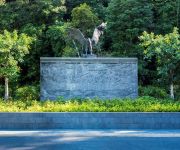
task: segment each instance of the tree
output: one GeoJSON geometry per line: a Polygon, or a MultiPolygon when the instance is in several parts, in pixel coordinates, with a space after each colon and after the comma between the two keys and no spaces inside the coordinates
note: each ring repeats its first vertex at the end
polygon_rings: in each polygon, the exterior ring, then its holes
{"type": "MultiPolygon", "coordinates": [[[[53,47],[52,42],[49,42],[49,38],[48,34],[46,34],[49,29],[49,26],[57,25],[62,24],[63,20],[64,12],[65,14],[66,9],[64,5],[65,0],[24,0],[8,1],[6,0],[6,1],[5,5],[0,5],[0,33],[2,33],[5,29],[9,31],[13,31],[14,29],[18,30],[19,33],[26,33],[27,35],[32,37],[36,39],[31,45],[31,47],[29,50],[29,54],[25,56],[23,63],[18,64],[21,68],[19,79],[19,84],[23,85],[24,84],[35,84],[39,83],[40,76],[39,71],[40,66],[39,60],[40,62],[39,57],[48,56],[46,57],[51,56],[51,57],[55,56],[53,47]]],[[[0,83],[2,83],[1,80],[0,83]]]]}
{"type": "Polygon", "coordinates": [[[67,9],[67,11],[64,18],[67,19],[65,20],[71,19],[71,15],[70,17],[71,12],[74,8],[79,6],[81,4],[85,3],[91,7],[98,17],[99,18],[102,20],[105,20],[106,10],[107,7],[109,2],[111,1],[109,0],[66,0],[65,5],[67,9]]]}
{"type": "Polygon", "coordinates": [[[112,48],[116,55],[123,56],[137,56],[138,54],[138,50],[137,46],[139,41],[138,37],[142,32],[146,30],[150,30],[152,26],[153,17],[152,6],[151,2],[148,0],[111,0],[111,2],[109,3],[107,16],[108,28],[107,32],[112,39],[112,48]]]}
{"type": "Polygon", "coordinates": [[[180,2],[178,1],[180,0],[152,0],[153,8],[153,20],[154,26],[152,31],[156,33],[157,34],[166,34],[171,32],[175,26],[179,28],[180,26],[179,21],[179,6],[178,6],[180,2]]]}
{"type": "Polygon", "coordinates": [[[163,80],[168,82],[170,87],[170,94],[172,99],[174,99],[174,83],[180,75],[179,73],[180,71],[180,46],[180,35],[178,32],[178,28],[174,28],[173,32],[165,35],[156,35],[153,33],[149,33],[145,32],[144,31],[142,36],[140,36],[141,44],[140,44],[144,49],[145,58],[150,59],[154,57],[156,58],[157,66],[158,67],[157,70],[160,76],[163,80]]]}
{"type": "Polygon", "coordinates": [[[17,31],[14,31],[11,33],[5,30],[3,34],[0,34],[0,77],[3,77],[5,80],[5,98],[6,100],[9,99],[9,91],[8,86],[9,78],[11,78],[15,77],[20,70],[18,63],[23,61],[23,57],[28,53],[28,49],[30,48],[30,43],[32,42],[32,38],[31,38],[25,34],[22,34],[18,35],[17,31]]]}
{"type": "Polygon", "coordinates": [[[63,20],[63,16],[65,12],[66,8],[64,6],[64,0],[46,0],[32,1],[32,2],[28,0],[19,0],[21,1],[11,2],[1,6],[0,4],[0,30],[2,30],[9,29],[7,30],[12,31],[15,29],[20,29],[25,25],[29,23],[30,23],[36,26],[44,24],[48,26],[49,25],[51,25],[57,22],[59,22],[63,20]]]}
{"type": "Polygon", "coordinates": [[[92,36],[92,32],[94,28],[98,22],[98,18],[93,12],[90,6],[85,3],[77,7],[72,10],[72,25],[77,28],[78,28],[87,36],[92,36]]]}
{"type": "Polygon", "coordinates": [[[66,34],[67,30],[66,32],[67,27],[66,27],[67,25],[65,24],[63,25],[57,25],[49,26],[49,28],[46,33],[47,41],[49,41],[51,46],[52,46],[52,49],[54,53],[54,56],[58,57],[63,55],[63,51],[66,46],[66,34]]]}

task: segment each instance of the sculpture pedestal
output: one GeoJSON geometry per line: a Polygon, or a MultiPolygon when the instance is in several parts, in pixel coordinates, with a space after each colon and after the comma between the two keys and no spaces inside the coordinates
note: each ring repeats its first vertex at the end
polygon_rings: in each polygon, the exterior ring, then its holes
{"type": "Polygon", "coordinates": [[[41,100],[48,100],[46,99],[54,100],[58,98],[58,97],[62,97],[66,99],[75,98],[93,98],[97,97],[103,99],[126,98],[124,97],[135,98],[138,96],[138,75],[137,58],[41,58],[41,100]]]}

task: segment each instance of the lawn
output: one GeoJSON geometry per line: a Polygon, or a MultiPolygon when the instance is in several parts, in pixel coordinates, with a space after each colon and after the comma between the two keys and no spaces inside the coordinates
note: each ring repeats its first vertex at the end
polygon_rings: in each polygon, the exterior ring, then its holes
{"type": "Polygon", "coordinates": [[[151,97],[146,97],[148,96],[144,97],[140,97],[134,100],[128,99],[118,99],[110,100],[90,99],[83,99],[85,100],[77,99],[73,99],[65,101],[66,100],[48,101],[41,102],[36,100],[25,100],[27,101],[19,100],[10,100],[8,101],[0,100],[0,112],[180,112],[180,101],[174,101],[170,99],[158,99],[151,97]]]}

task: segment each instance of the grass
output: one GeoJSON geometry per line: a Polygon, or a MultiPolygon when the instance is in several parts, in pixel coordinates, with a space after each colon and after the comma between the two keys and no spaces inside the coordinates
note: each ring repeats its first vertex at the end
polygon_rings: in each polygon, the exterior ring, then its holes
{"type": "Polygon", "coordinates": [[[24,101],[20,100],[8,101],[0,100],[0,112],[180,112],[180,101],[174,101],[167,99],[158,99],[150,97],[140,97],[135,100],[127,99],[102,100],[96,99],[88,99],[82,100],[78,99],[74,99],[66,101],[62,100],[52,101],[46,101],[42,102],[34,100],[30,100],[24,101]]]}

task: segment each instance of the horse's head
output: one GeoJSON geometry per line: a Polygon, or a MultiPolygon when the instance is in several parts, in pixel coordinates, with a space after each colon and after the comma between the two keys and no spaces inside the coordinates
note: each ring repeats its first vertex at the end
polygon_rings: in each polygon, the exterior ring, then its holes
{"type": "Polygon", "coordinates": [[[107,25],[108,24],[103,22],[102,24],[97,27],[98,30],[103,32],[106,28],[107,25]]]}
{"type": "Polygon", "coordinates": [[[107,23],[105,23],[103,22],[102,24],[95,28],[92,39],[92,42],[95,46],[98,42],[100,37],[103,33],[103,32],[106,28],[107,23]]]}

